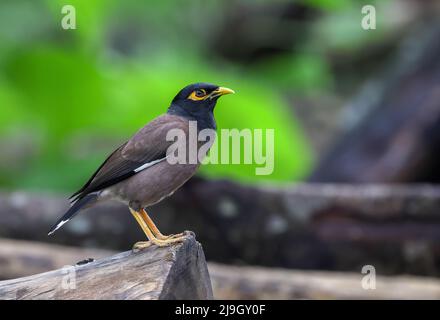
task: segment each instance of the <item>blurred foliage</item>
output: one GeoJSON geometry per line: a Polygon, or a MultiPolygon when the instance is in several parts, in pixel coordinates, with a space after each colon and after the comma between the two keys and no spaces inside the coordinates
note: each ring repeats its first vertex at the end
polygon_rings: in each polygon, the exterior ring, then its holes
{"type": "Polygon", "coordinates": [[[309,23],[312,36],[296,46],[295,50],[272,56],[252,65],[246,65],[224,59],[208,49],[217,29],[221,28],[229,9],[252,7],[258,4],[289,3],[285,1],[192,1],[184,5],[181,0],[161,1],[72,0],[67,3],[76,6],[77,30],[62,30],[60,23],[62,17],[61,8],[67,2],[59,0],[1,0],[0,5],[0,146],[0,186],[12,188],[39,188],[71,191],[82,183],[113,148],[154,117],[164,112],[178,90],[189,83],[204,81],[232,87],[238,94],[221,99],[215,111],[219,128],[275,128],[275,172],[270,176],[255,176],[255,165],[207,165],[202,168],[202,173],[214,177],[227,177],[244,181],[274,180],[289,181],[301,179],[307,174],[313,162],[310,147],[284,96],[285,91],[306,93],[331,89],[335,81],[326,59],[326,49],[332,47],[346,48],[357,42],[373,41],[359,27],[361,1],[304,0],[299,2],[321,11],[321,17],[309,23]]]}

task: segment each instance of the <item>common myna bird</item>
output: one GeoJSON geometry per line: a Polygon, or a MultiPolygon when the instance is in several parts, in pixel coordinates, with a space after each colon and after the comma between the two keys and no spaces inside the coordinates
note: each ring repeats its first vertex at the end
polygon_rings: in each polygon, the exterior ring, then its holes
{"type": "Polygon", "coordinates": [[[72,195],[70,208],[50,230],[49,236],[70,220],[81,210],[92,206],[101,201],[111,199],[117,200],[127,204],[132,214],[146,235],[150,242],[137,242],[133,248],[140,249],[155,244],[159,246],[165,246],[183,240],[183,234],[165,236],[158,229],[144,209],[159,202],[173,193],[194,175],[201,162],[172,164],[168,161],[169,149],[174,141],[167,141],[167,133],[173,129],[180,129],[188,135],[190,121],[196,121],[198,131],[205,129],[216,129],[213,111],[219,97],[226,94],[234,93],[234,90],[207,83],[195,83],[187,86],[180,91],[172,101],[166,113],[156,118],[142,128],[129,140],[116,149],[102,164],[82,188],[72,195]]]}

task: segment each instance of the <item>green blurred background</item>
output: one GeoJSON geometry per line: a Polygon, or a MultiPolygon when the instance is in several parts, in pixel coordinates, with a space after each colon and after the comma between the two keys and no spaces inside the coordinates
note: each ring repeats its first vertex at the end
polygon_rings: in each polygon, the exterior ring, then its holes
{"type": "MultiPolygon", "coordinates": [[[[277,1],[236,0],[232,1],[191,1],[39,0],[1,0],[0,8],[0,187],[4,189],[32,189],[70,192],[79,187],[114,147],[128,138],[140,127],[156,116],[164,112],[179,89],[192,82],[210,82],[233,88],[238,94],[221,100],[215,113],[219,128],[275,128],[275,170],[271,176],[255,176],[255,165],[205,165],[200,174],[212,177],[228,178],[245,182],[276,181],[296,181],[306,178],[320,152],[319,143],[315,142],[314,133],[325,129],[312,123],[304,124],[302,114],[309,112],[306,102],[313,101],[313,111],[325,118],[334,116],[332,106],[344,103],[364,78],[376,70],[361,61],[364,47],[373,48],[384,43],[400,23],[383,17],[396,1],[357,1],[341,0],[277,1]],[[375,4],[378,8],[378,29],[373,32],[364,31],[360,26],[361,8],[364,4],[375,4]],[[67,3],[76,7],[77,30],[61,29],[61,7],[67,3]]],[[[374,61],[376,67],[387,51],[382,50],[374,61]]]]}

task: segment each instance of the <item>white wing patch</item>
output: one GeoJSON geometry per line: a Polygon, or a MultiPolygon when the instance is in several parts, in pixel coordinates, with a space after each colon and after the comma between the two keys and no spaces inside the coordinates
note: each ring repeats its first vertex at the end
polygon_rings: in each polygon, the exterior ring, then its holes
{"type": "Polygon", "coordinates": [[[137,173],[149,167],[153,166],[153,165],[166,159],[166,157],[164,157],[164,158],[156,160],[146,163],[139,167],[134,170],[135,173],[137,173]]]}
{"type": "Polygon", "coordinates": [[[50,235],[52,234],[60,228],[71,219],[66,219],[68,220],[63,220],[59,223],[56,226],[52,231],[47,234],[50,235]]]}

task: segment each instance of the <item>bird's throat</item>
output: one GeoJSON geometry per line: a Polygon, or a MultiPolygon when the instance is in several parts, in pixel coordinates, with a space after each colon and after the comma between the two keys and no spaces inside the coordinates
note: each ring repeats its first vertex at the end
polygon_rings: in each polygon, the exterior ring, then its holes
{"type": "Polygon", "coordinates": [[[171,104],[167,112],[168,114],[180,116],[191,121],[196,121],[197,125],[198,131],[205,129],[216,129],[216,124],[213,112],[213,110],[194,110],[194,111],[183,108],[178,105],[171,104]]]}

